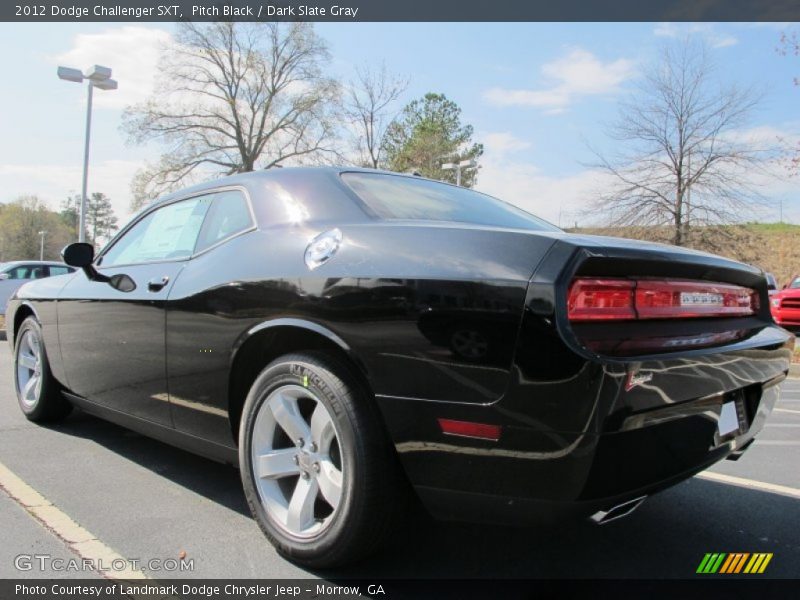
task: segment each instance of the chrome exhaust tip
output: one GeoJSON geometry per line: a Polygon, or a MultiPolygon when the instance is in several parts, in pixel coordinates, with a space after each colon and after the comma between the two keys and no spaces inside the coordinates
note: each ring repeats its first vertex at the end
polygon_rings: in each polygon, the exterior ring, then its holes
{"type": "Polygon", "coordinates": [[[642,496],[611,507],[607,510],[602,510],[591,515],[590,520],[599,526],[619,519],[629,515],[643,503],[647,496],[642,496]]]}

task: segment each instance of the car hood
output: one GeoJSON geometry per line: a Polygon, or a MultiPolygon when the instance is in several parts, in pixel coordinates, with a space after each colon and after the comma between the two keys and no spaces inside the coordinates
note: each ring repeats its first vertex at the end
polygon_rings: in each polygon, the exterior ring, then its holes
{"type": "Polygon", "coordinates": [[[800,288],[794,288],[792,289],[786,289],[778,291],[771,297],[775,298],[800,298],[800,288]]]}

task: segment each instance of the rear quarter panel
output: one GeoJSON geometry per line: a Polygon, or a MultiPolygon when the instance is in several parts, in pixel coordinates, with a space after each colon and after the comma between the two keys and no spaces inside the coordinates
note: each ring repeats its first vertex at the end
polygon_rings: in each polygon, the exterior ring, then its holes
{"type": "Polygon", "coordinates": [[[480,404],[496,401],[508,386],[515,338],[521,320],[528,280],[554,241],[546,235],[465,227],[375,224],[341,225],[345,241],[334,258],[311,272],[303,261],[304,252],[309,240],[329,227],[310,225],[268,228],[243,235],[187,263],[171,291],[167,321],[167,355],[171,397],[179,398],[174,408],[176,426],[198,429],[200,434],[231,445],[230,428],[225,420],[232,349],[239,346],[251,328],[278,318],[294,318],[320,325],[343,339],[360,362],[375,394],[388,399],[410,398],[480,404]],[[477,329],[498,349],[480,358],[466,358],[454,352],[448,338],[456,327],[477,329]]]}

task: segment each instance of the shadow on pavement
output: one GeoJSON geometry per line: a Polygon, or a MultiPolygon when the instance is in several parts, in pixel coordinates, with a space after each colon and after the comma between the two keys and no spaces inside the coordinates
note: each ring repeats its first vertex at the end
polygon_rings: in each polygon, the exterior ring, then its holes
{"type": "MultiPolygon", "coordinates": [[[[415,578],[631,578],[691,578],[706,552],[774,552],[774,557],[765,576],[795,578],[800,575],[800,500],[694,478],[647,500],[631,517],[599,527],[585,521],[561,523],[535,529],[439,522],[420,514],[410,515],[408,523],[383,552],[354,567],[317,573],[327,579],[378,577],[415,578]]],[[[89,439],[183,487],[242,514],[249,514],[236,469],[179,450],[79,412],[51,429],[89,439]]]]}

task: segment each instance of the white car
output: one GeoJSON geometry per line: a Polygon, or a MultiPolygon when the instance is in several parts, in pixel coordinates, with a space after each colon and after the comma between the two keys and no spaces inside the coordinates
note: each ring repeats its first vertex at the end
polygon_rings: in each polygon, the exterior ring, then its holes
{"type": "Polygon", "coordinates": [[[7,302],[18,288],[30,280],[71,273],[76,269],[63,263],[44,261],[13,261],[15,262],[0,263],[0,332],[5,331],[5,315],[7,302]]]}

